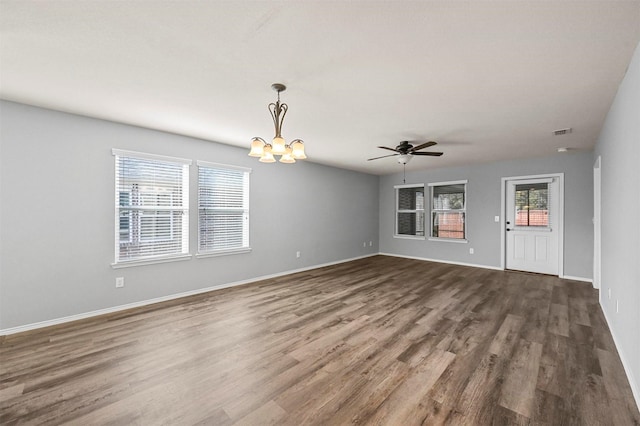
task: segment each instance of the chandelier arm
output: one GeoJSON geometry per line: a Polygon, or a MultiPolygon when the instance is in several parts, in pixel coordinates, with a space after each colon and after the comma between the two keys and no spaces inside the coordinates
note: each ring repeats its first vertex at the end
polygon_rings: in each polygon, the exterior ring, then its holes
{"type": "Polygon", "coordinates": [[[272,118],[274,125],[276,136],[276,137],[280,134],[279,127],[279,111],[278,113],[279,106],[279,102],[275,103],[270,103],[268,106],[269,111],[272,117],[272,118]]]}
{"type": "Polygon", "coordinates": [[[278,116],[279,124],[277,128],[277,135],[278,137],[282,137],[281,135],[281,131],[285,116],[288,110],[288,105],[285,103],[283,103],[279,105],[279,112],[278,116]]]}
{"type": "Polygon", "coordinates": [[[275,137],[281,137],[281,130],[285,115],[288,110],[288,106],[285,102],[281,104],[279,101],[275,103],[270,103],[268,107],[274,123],[275,131],[275,137]]]}

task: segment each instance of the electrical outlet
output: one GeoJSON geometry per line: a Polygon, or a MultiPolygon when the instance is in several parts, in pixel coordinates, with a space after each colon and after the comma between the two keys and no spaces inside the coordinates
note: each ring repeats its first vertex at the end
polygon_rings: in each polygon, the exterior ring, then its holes
{"type": "Polygon", "coordinates": [[[616,313],[619,313],[619,300],[616,300],[616,313]]]}
{"type": "Polygon", "coordinates": [[[608,298],[611,299],[611,288],[608,288],[608,298]]]}
{"type": "Polygon", "coordinates": [[[470,254],[474,254],[474,248],[470,248],[469,251],[470,254]]]}
{"type": "Polygon", "coordinates": [[[296,258],[300,258],[301,257],[301,253],[302,252],[298,251],[296,253],[296,258]]]}
{"type": "Polygon", "coordinates": [[[494,222],[498,222],[500,221],[500,217],[498,216],[494,216],[494,222]]]}
{"type": "Polygon", "coordinates": [[[124,287],[124,277],[117,277],[115,286],[116,288],[120,288],[124,287]]]}
{"type": "Polygon", "coordinates": [[[372,241],[369,241],[369,245],[371,248],[372,244],[372,241]]]}

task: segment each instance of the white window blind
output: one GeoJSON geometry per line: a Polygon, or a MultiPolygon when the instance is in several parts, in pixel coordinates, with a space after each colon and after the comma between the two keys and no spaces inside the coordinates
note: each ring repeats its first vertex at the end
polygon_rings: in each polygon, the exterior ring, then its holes
{"type": "Polygon", "coordinates": [[[116,264],[122,263],[164,259],[188,254],[189,249],[188,232],[189,219],[188,198],[190,160],[117,150],[112,150],[115,157],[116,183],[115,197],[116,217],[115,252],[116,264]]]}
{"type": "Polygon", "coordinates": [[[198,162],[198,204],[199,214],[198,218],[199,234],[198,254],[219,254],[249,250],[249,181],[250,169],[203,162],[198,162]]]}

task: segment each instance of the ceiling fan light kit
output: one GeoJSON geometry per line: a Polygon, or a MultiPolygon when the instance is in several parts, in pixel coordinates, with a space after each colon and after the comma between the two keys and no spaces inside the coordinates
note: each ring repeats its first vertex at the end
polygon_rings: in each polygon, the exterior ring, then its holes
{"type": "Polygon", "coordinates": [[[411,160],[412,156],[408,154],[403,154],[399,155],[397,160],[399,164],[406,164],[411,160]]]}
{"type": "Polygon", "coordinates": [[[286,164],[290,164],[294,163],[298,160],[306,159],[303,140],[297,139],[293,140],[291,144],[287,144],[281,133],[283,121],[288,109],[288,104],[280,102],[280,92],[286,90],[286,86],[279,83],[275,83],[270,87],[278,93],[277,102],[267,105],[273,120],[275,129],[275,135],[271,143],[267,143],[264,139],[257,137],[252,138],[250,151],[248,155],[254,157],[258,157],[260,162],[267,163],[273,163],[277,161],[274,155],[281,156],[279,162],[286,164]]]}

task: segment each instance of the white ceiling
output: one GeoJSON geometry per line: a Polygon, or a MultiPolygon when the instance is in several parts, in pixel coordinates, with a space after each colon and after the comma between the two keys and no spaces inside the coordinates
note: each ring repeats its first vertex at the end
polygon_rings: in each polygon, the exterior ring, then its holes
{"type": "Polygon", "coordinates": [[[553,155],[558,147],[591,150],[640,37],[640,1],[379,1],[128,1],[4,1],[0,1],[0,98],[246,147],[253,136],[273,138],[273,125],[266,106],[277,97],[269,86],[278,81],[288,86],[281,99],[290,106],[282,131],[285,139],[303,138],[310,161],[376,174],[388,174],[402,170],[393,157],[367,162],[367,158],[386,154],[377,145],[396,146],[401,140],[438,141],[443,157],[415,157],[406,170],[451,166],[505,159],[553,155]],[[570,135],[553,137],[552,130],[573,127],[570,135]]]}

